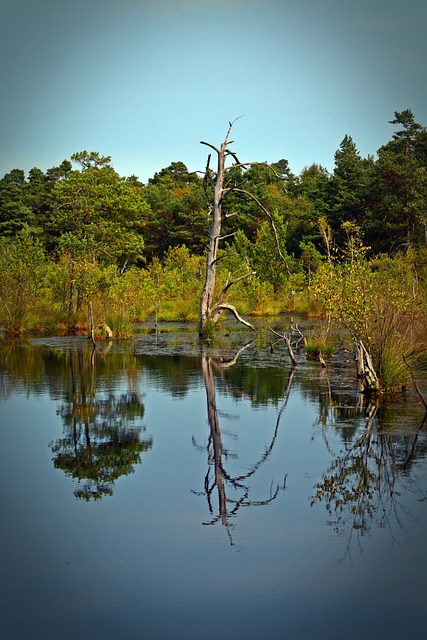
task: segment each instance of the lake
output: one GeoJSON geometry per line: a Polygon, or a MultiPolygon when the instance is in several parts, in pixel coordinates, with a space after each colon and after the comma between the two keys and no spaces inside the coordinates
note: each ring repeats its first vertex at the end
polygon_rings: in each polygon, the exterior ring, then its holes
{"type": "Polygon", "coordinates": [[[358,393],[352,354],[341,347],[324,369],[300,353],[298,367],[291,367],[284,344],[270,350],[271,334],[236,330],[201,349],[195,332],[163,326],[158,333],[137,333],[132,340],[100,344],[94,353],[89,340],[79,337],[3,341],[0,347],[1,525],[1,636],[6,640],[41,639],[211,639],[337,639],[420,638],[427,626],[427,443],[424,406],[413,389],[376,405],[358,393]]]}

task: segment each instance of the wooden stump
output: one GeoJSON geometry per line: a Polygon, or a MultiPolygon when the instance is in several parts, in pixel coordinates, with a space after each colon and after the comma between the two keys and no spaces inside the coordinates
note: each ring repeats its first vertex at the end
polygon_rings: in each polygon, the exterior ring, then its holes
{"type": "Polygon", "coordinates": [[[363,392],[368,393],[376,393],[380,388],[380,382],[373,366],[371,357],[362,341],[355,343],[355,356],[357,376],[361,381],[363,386],[363,392]]]}

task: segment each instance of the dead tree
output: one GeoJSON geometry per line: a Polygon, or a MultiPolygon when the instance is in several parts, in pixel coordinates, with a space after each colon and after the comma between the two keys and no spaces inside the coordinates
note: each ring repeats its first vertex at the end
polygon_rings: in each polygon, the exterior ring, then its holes
{"type": "Polygon", "coordinates": [[[216,268],[218,261],[219,242],[234,235],[234,233],[221,235],[222,222],[227,216],[222,214],[222,204],[226,196],[233,191],[243,193],[252,198],[269,218],[276,240],[280,254],[287,268],[286,260],[280,250],[277,233],[272,217],[262,204],[250,193],[241,188],[245,181],[244,177],[241,182],[233,186],[225,186],[225,179],[228,170],[234,168],[246,169],[254,163],[240,163],[235,153],[227,147],[233,143],[228,139],[234,122],[230,122],[228,130],[224,140],[218,148],[211,144],[203,141],[200,143],[211,148],[217,154],[217,169],[215,175],[210,168],[211,153],[209,154],[205,171],[204,180],[205,192],[207,193],[210,186],[213,190],[212,205],[209,212],[209,237],[206,258],[206,269],[205,282],[201,298],[199,316],[199,334],[204,337],[210,321],[214,327],[223,311],[228,311],[234,314],[238,321],[253,329],[252,324],[240,317],[235,307],[225,302],[226,293],[233,284],[245,278],[253,276],[256,272],[250,271],[233,280],[228,280],[225,286],[215,299],[216,268]],[[231,157],[235,163],[227,167],[225,162],[231,157]]]}

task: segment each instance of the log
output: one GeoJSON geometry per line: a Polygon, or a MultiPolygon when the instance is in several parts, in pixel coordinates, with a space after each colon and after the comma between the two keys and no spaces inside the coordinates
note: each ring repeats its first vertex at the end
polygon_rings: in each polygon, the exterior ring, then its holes
{"type": "Polygon", "coordinates": [[[102,330],[106,339],[108,339],[108,340],[113,338],[113,333],[109,326],[105,323],[103,322],[99,324],[97,328],[100,330],[102,330]]]}
{"type": "Polygon", "coordinates": [[[362,391],[368,393],[377,392],[380,388],[380,382],[373,365],[371,357],[369,353],[361,340],[355,343],[355,356],[357,376],[361,381],[363,386],[362,391]]]}

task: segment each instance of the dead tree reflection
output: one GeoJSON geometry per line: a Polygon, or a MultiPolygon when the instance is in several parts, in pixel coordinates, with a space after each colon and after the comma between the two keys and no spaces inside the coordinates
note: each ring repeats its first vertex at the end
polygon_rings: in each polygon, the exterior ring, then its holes
{"type": "MultiPolygon", "coordinates": [[[[232,529],[234,528],[233,519],[242,507],[266,506],[276,499],[280,491],[286,488],[286,476],[281,484],[270,484],[268,497],[261,500],[252,500],[249,496],[251,489],[247,481],[252,477],[269,457],[274,447],[277,437],[282,409],[279,415],[273,435],[269,445],[263,454],[247,473],[236,475],[230,474],[224,465],[229,457],[238,457],[231,453],[224,447],[219,420],[219,412],[217,408],[216,399],[215,370],[221,374],[227,368],[235,364],[241,352],[248,347],[250,343],[242,347],[233,359],[226,362],[216,360],[202,352],[201,359],[202,372],[206,391],[208,421],[210,430],[207,447],[208,459],[208,469],[204,481],[204,491],[196,494],[206,496],[210,513],[214,515],[213,496],[216,488],[218,500],[218,513],[209,521],[202,523],[206,525],[213,525],[219,522],[225,527],[231,545],[233,545],[232,529]],[[231,492],[238,497],[230,497],[231,492]]],[[[286,402],[289,395],[292,376],[290,376],[287,387],[286,396],[286,402]]]]}
{"type": "Polygon", "coordinates": [[[91,355],[86,351],[71,349],[69,353],[69,369],[71,376],[71,384],[67,392],[67,396],[58,411],[62,418],[64,426],[64,437],[50,444],[54,456],[53,460],[54,466],[77,481],[78,486],[74,492],[75,498],[87,500],[98,500],[107,495],[112,495],[114,483],[119,477],[133,473],[135,465],[141,463],[141,453],[152,447],[152,438],[141,438],[141,432],[145,430],[141,422],[144,415],[144,405],[136,389],[129,389],[128,392],[117,394],[112,391],[104,393],[97,390],[95,373],[96,355],[94,350],[91,355]]]}
{"type": "MultiPolygon", "coordinates": [[[[395,529],[402,530],[402,513],[406,510],[400,502],[403,481],[411,481],[409,470],[418,453],[425,455],[425,439],[420,441],[420,435],[426,423],[425,416],[418,430],[405,435],[381,428],[381,421],[378,416],[380,409],[378,402],[359,394],[353,408],[346,406],[344,410],[348,423],[352,412],[356,426],[347,431],[344,441],[344,448],[338,455],[333,453],[333,446],[327,440],[323,414],[320,422],[322,426],[322,433],[332,461],[322,480],[314,486],[316,493],[311,498],[311,504],[323,503],[330,517],[328,523],[338,535],[347,531],[348,538],[346,555],[351,556],[351,545],[354,532],[356,532],[359,546],[362,550],[361,538],[369,532],[374,525],[381,528],[388,528],[393,539],[396,539],[395,529]],[[365,425],[362,429],[357,424],[357,413],[364,419],[365,425]]],[[[417,497],[424,501],[427,497],[421,491],[417,497]]],[[[333,401],[329,398],[331,406],[333,401]]]]}

